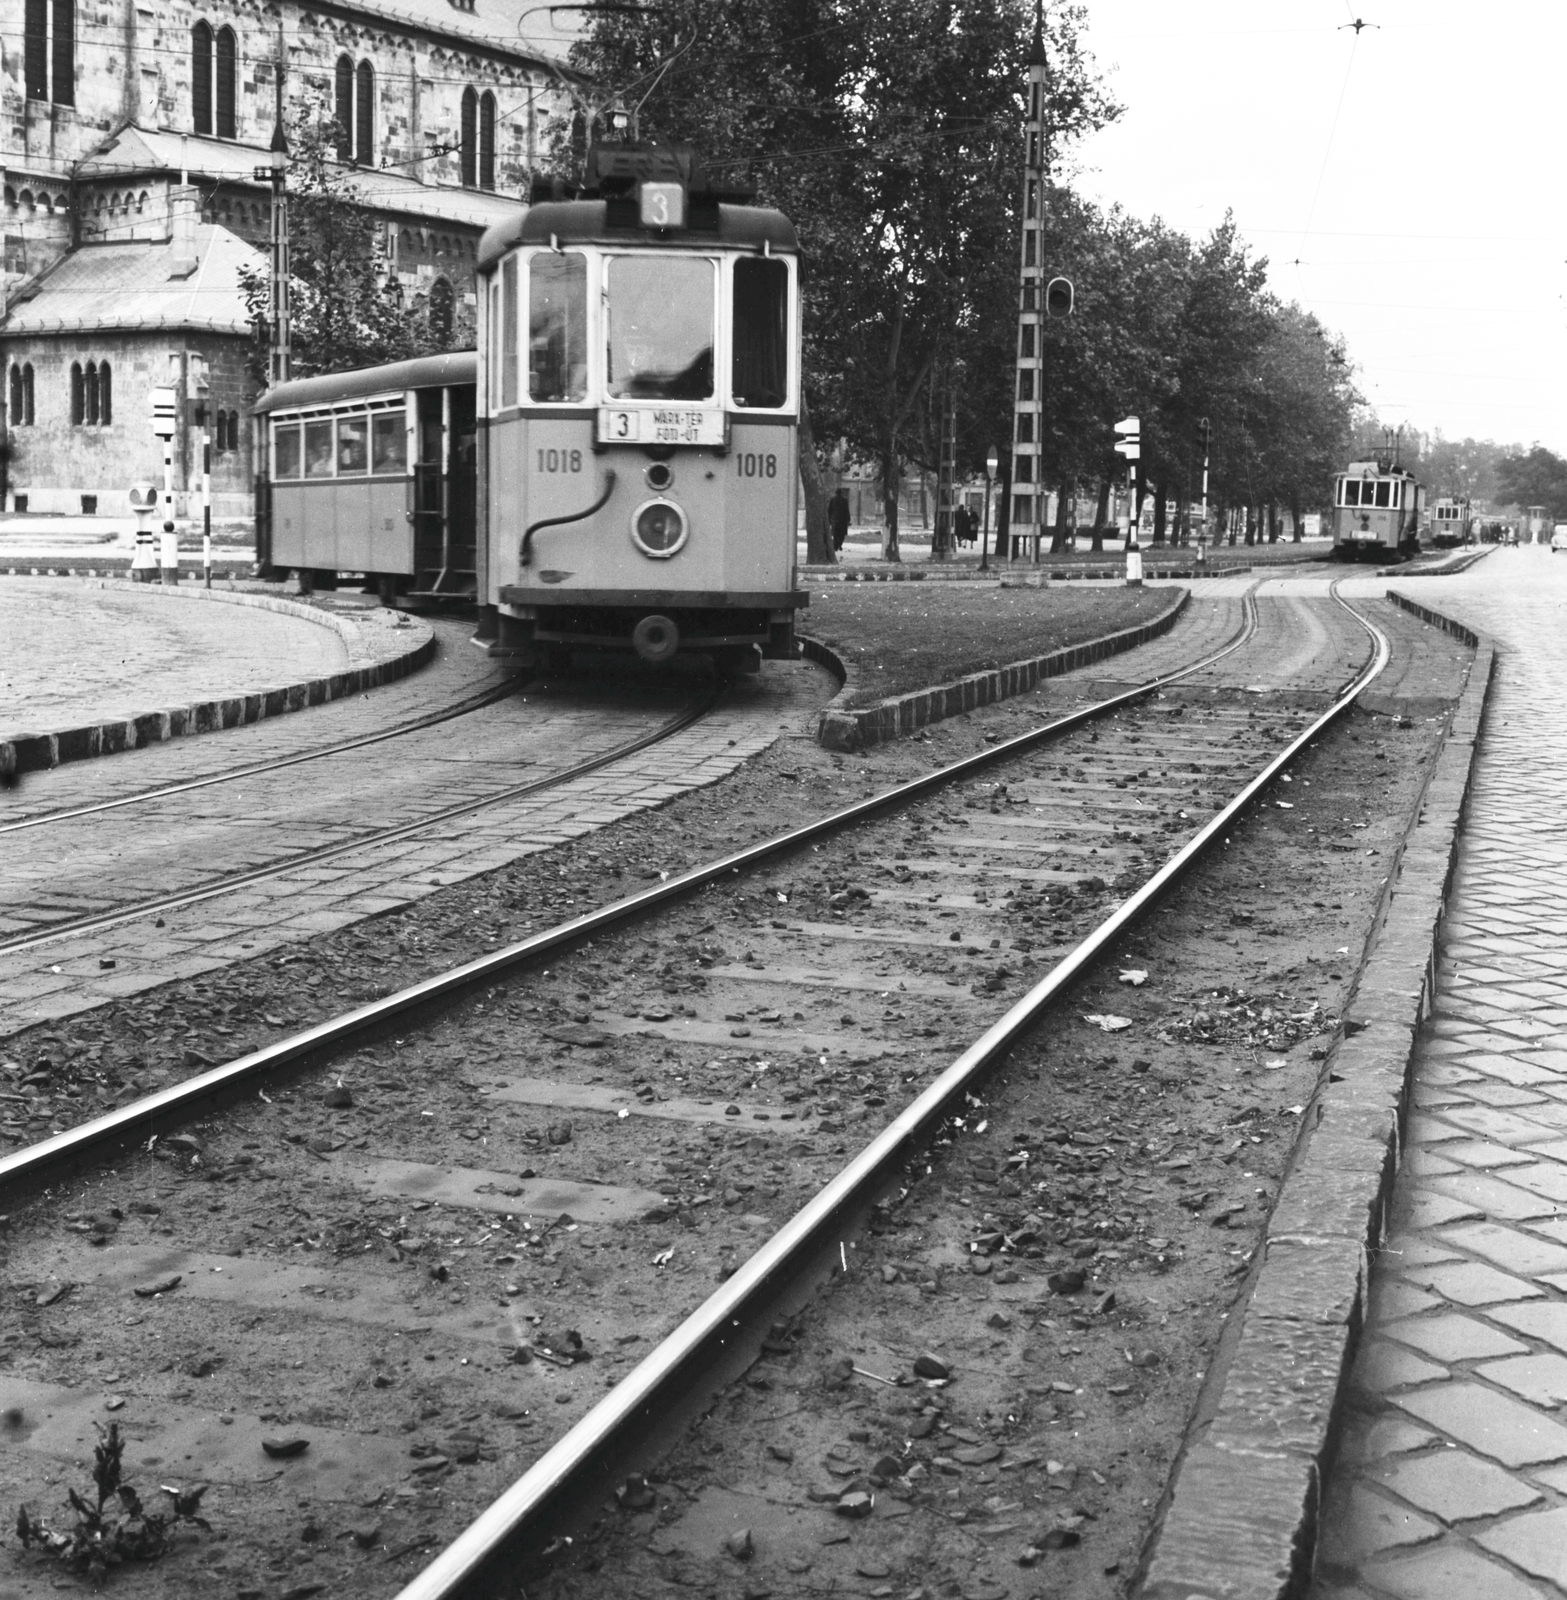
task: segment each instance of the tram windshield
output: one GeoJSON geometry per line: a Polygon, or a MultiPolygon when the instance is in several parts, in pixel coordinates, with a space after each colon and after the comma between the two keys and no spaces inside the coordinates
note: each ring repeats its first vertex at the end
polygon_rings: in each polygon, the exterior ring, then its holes
{"type": "Polygon", "coordinates": [[[610,398],[700,401],[714,397],[715,264],[710,260],[686,257],[617,256],[609,259],[606,285],[608,309],[606,389],[610,398]]]}
{"type": "Polygon", "coordinates": [[[733,294],[733,348],[731,386],[736,408],[779,408],[787,402],[788,300],[788,269],[780,259],[743,258],[735,260],[733,294]]]}
{"type": "Polygon", "coordinates": [[[1399,484],[1386,479],[1379,480],[1346,478],[1343,482],[1343,496],[1340,503],[1348,507],[1375,508],[1396,508],[1400,505],[1399,484]]]}
{"type": "MultiPolygon", "coordinates": [[[[587,386],[587,259],[581,252],[539,253],[532,258],[529,269],[529,397],[536,402],[579,402],[585,398],[587,386]]],[[[514,281],[505,287],[514,296],[514,281]]]]}

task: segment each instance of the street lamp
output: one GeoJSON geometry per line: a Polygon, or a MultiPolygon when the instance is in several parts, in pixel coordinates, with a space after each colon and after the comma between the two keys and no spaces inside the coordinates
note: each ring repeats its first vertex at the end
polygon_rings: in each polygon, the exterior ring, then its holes
{"type": "Polygon", "coordinates": [[[985,463],[986,481],[982,525],[982,549],[980,571],[988,571],[988,529],[990,516],[991,488],[999,466],[999,459],[997,449],[993,446],[988,451],[985,463]]]}

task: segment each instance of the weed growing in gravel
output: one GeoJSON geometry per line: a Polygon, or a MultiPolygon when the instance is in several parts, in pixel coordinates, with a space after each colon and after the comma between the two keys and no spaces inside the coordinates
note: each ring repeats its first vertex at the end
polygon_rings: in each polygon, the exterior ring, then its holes
{"type": "Polygon", "coordinates": [[[172,1509],[165,1513],[147,1512],[136,1489],[122,1479],[122,1459],[125,1441],[114,1423],[105,1431],[100,1427],[101,1442],[96,1446],[93,1474],[96,1505],[72,1488],[67,1497],[75,1522],[60,1529],[32,1518],[25,1506],[18,1509],[16,1533],[25,1549],[39,1543],[66,1569],[100,1583],[111,1569],[129,1561],[150,1561],[166,1553],[177,1525],[188,1521],[210,1532],[210,1524],[198,1514],[206,1488],[204,1484],[184,1493],[164,1486],[163,1492],[172,1496],[172,1509]]]}

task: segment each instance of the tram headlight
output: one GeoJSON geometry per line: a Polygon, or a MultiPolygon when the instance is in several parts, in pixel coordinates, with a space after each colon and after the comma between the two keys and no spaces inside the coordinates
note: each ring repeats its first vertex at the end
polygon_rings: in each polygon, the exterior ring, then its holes
{"type": "Polygon", "coordinates": [[[684,545],[689,535],[689,523],[683,509],[669,500],[657,499],[643,503],[632,516],[631,529],[632,540],[644,555],[657,559],[667,559],[677,553],[684,545]]]}

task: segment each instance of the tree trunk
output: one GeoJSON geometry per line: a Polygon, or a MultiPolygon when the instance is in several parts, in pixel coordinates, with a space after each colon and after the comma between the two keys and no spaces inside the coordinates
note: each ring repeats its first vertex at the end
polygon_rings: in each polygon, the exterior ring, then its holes
{"type": "Polygon", "coordinates": [[[1052,555],[1062,554],[1066,551],[1067,503],[1071,487],[1069,479],[1063,479],[1058,486],[1058,502],[1050,549],[1052,555]]]}
{"type": "Polygon", "coordinates": [[[1301,500],[1298,488],[1291,488],[1290,493],[1290,511],[1292,522],[1292,542],[1300,543],[1303,538],[1303,524],[1301,500]]]}
{"type": "Polygon", "coordinates": [[[1268,504],[1267,511],[1268,543],[1272,545],[1277,543],[1279,538],[1279,523],[1277,502],[1270,500],[1268,504]]]}
{"type": "Polygon", "coordinates": [[[882,540],[881,559],[890,562],[902,562],[899,547],[899,473],[895,447],[884,451],[880,465],[881,469],[884,521],[882,540]]]}
{"type": "Polygon", "coordinates": [[[1108,474],[1101,478],[1094,522],[1091,532],[1091,552],[1097,554],[1103,552],[1103,543],[1108,524],[1109,508],[1112,489],[1112,483],[1108,474]]]}
{"type": "Polygon", "coordinates": [[[1165,543],[1167,527],[1168,506],[1166,491],[1162,483],[1155,488],[1153,545],[1161,545],[1165,543]]]}
{"type": "Polygon", "coordinates": [[[802,392],[799,425],[799,470],[806,515],[806,559],[808,564],[835,564],[837,559],[832,544],[827,522],[827,491],[824,474],[816,450],[813,425],[808,404],[802,392]]]}

